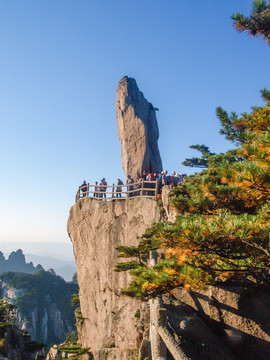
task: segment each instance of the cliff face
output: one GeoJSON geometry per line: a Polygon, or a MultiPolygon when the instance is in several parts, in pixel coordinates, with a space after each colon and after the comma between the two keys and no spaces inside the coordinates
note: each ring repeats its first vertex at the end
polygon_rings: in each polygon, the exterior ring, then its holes
{"type": "Polygon", "coordinates": [[[65,339],[67,332],[74,330],[75,319],[73,310],[70,305],[71,298],[72,294],[78,291],[77,285],[67,283],[61,278],[44,271],[42,271],[33,275],[17,273],[7,273],[1,275],[0,286],[0,297],[5,298],[10,302],[16,305],[17,309],[17,321],[19,328],[27,330],[31,335],[32,340],[47,344],[60,343],[65,339]]]}
{"type": "Polygon", "coordinates": [[[71,209],[68,224],[68,232],[73,244],[76,263],[81,309],[84,320],[79,329],[79,338],[83,347],[90,347],[96,359],[129,359],[131,354],[136,352],[142,337],[138,328],[138,322],[135,316],[136,311],[142,307],[140,302],[120,295],[121,289],[127,285],[130,278],[128,274],[123,272],[117,274],[114,270],[115,264],[120,261],[117,257],[116,245],[134,245],[138,243],[137,237],[143,234],[146,228],[160,219],[160,212],[154,200],[145,198],[134,198],[127,201],[103,202],[88,198],[84,198],[77,202],[71,209]]]}

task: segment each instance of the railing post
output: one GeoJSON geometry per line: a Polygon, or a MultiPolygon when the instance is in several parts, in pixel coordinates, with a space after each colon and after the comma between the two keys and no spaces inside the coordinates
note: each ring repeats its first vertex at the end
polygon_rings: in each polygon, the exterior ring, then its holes
{"type": "Polygon", "coordinates": [[[155,198],[157,201],[158,189],[158,183],[159,181],[157,177],[156,181],[155,192],[155,198]]]}

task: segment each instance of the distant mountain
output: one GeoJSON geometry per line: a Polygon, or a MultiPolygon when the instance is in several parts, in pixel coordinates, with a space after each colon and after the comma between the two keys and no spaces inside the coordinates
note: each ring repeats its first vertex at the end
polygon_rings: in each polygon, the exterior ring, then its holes
{"type": "Polygon", "coordinates": [[[0,274],[6,272],[10,271],[15,272],[21,272],[29,274],[32,274],[38,271],[43,270],[44,270],[42,266],[39,264],[35,267],[32,262],[28,263],[26,263],[25,256],[20,248],[19,250],[11,252],[11,253],[8,258],[6,260],[2,252],[0,250],[0,274]]]}
{"type": "Polygon", "coordinates": [[[73,248],[70,240],[68,240],[64,244],[64,242],[21,242],[18,241],[16,242],[0,241],[0,249],[4,254],[8,254],[13,251],[18,249],[22,249],[24,254],[28,254],[26,253],[44,256],[50,256],[64,260],[72,261],[74,258],[73,252],[73,248]]]}
{"type": "Polygon", "coordinates": [[[64,260],[54,257],[50,256],[29,254],[25,254],[27,260],[32,262],[35,264],[41,264],[45,270],[47,270],[51,268],[53,268],[56,273],[56,274],[61,276],[67,281],[71,281],[72,277],[76,271],[76,269],[75,260],[64,260]]]}

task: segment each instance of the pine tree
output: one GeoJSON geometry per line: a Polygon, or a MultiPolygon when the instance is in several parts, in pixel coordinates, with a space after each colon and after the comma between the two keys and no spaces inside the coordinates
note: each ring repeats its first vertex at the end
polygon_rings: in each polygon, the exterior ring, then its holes
{"type": "Polygon", "coordinates": [[[209,147],[203,144],[201,145],[196,144],[198,145],[194,145],[188,146],[192,149],[194,149],[202,153],[201,158],[195,157],[194,157],[190,159],[186,159],[186,160],[182,162],[183,165],[192,167],[205,168],[208,166],[208,157],[215,154],[210,152],[209,147]]]}
{"type": "Polygon", "coordinates": [[[268,44],[270,44],[270,1],[266,2],[265,0],[255,0],[252,4],[252,10],[249,18],[245,15],[238,13],[235,14],[231,17],[234,21],[234,25],[237,31],[242,32],[246,32],[250,34],[250,36],[263,36],[268,44]]]}

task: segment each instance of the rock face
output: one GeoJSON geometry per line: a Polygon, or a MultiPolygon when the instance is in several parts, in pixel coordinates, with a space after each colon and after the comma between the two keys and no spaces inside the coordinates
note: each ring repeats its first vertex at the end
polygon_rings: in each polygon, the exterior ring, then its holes
{"type": "Polygon", "coordinates": [[[159,133],[155,110],[152,104],[145,99],[143,93],[139,89],[136,83],[135,79],[126,76],[121,79],[117,88],[116,106],[117,114],[117,122],[118,134],[122,147],[122,164],[126,177],[130,174],[132,178],[137,179],[144,169],[151,172],[159,172],[163,169],[157,142],[158,141],[159,133]]]}
{"type": "Polygon", "coordinates": [[[17,306],[17,323],[20,329],[26,329],[31,335],[32,340],[48,344],[62,342],[65,338],[67,333],[74,330],[75,319],[74,312],[70,305],[71,297],[73,293],[78,292],[78,285],[67,283],[60,277],[44,271],[35,274],[9,273],[1,275],[0,286],[0,298],[4,298],[17,306]]]}
{"type": "Polygon", "coordinates": [[[169,316],[170,322],[175,331],[187,341],[184,344],[186,353],[194,360],[214,360],[218,358],[216,352],[225,354],[224,350],[231,352],[225,359],[250,360],[268,360],[270,357],[270,327],[269,322],[270,300],[269,289],[261,288],[251,282],[240,286],[211,286],[205,290],[201,290],[197,292],[188,292],[183,289],[176,289],[173,291],[174,297],[182,302],[175,306],[169,306],[169,316]]]}
{"type": "Polygon", "coordinates": [[[127,201],[103,202],[90,198],[84,198],[77,202],[71,209],[68,224],[68,232],[73,244],[76,263],[80,302],[83,319],[78,330],[80,343],[85,347],[90,347],[90,351],[94,354],[94,359],[113,359],[122,360],[129,359],[130,354],[137,352],[142,339],[142,330],[138,329],[138,321],[135,315],[137,311],[143,307],[140,302],[121,295],[121,289],[127,285],[130,278],[128,274],[124,272],[118,273],[114,271],[115,264],[121,260],[117,256],[116,245],[138,245],[138,236],[142,235],[147,227],[160,219],[160,212],[154,200],[145,198],[134,198],[127,201]]]}

